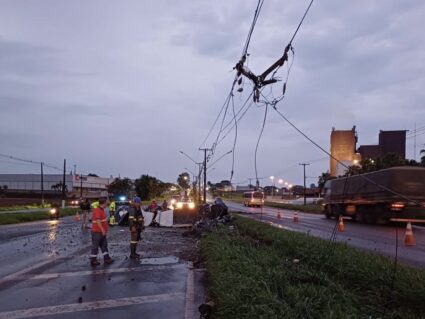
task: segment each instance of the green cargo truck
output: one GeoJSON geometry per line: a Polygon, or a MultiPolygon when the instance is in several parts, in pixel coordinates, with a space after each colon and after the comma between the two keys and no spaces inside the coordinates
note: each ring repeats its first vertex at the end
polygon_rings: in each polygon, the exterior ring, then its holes
{"type": "Polygon", "coordinates": [[[326,217],[329,218],[337,217],[341,215],[351,217],[365,223],[373,223],[379,220],[389,220],[393,218],[425,219],[425,168],[421,167],[394,167],[360,175],[355,175],[347,178],[343,177],[327,181],[324,187],[324,201],[323,206],[326,217]]]}

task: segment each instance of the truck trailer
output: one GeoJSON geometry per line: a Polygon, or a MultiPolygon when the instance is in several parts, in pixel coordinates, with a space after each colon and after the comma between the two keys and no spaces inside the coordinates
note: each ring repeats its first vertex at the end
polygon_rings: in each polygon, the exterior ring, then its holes
{"type": "Polygon", "coordinates": [[[421,167],[412,167],[405,166],[401,167],[394,167],[364,174],[346,177],[342,177],[327,181],[324,186],[324,200],[323,207],[326,218],[336,218],[340,216],[349,216],[353,219],[366,223],[374,223],[379,220],[384,220],[388,221],[393,218],[410,219],[425,219],[425,168],[421,167]]]}

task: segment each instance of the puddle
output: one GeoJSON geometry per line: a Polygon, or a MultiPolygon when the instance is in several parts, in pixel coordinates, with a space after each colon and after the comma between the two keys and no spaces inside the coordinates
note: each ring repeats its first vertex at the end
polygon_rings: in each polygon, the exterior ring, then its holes
{"type": "Polygon", "coordinates": [[[168,256],[166,257],[148,258],[143,258],[140,260],[140,264],[145,265],[156,265],[171,264],[178,263],[180,259],[174,256],[168,256]]]}

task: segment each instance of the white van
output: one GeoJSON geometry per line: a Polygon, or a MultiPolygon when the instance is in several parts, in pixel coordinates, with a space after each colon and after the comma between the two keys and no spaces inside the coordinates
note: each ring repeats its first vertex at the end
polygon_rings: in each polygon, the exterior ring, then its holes
{"type": "Polygon", "coordinates": [[[264,204],[264,193],[259,191],[252,191],[250,192],[245,192],[243,195],[243,200],[244,198],[243,204],[248,207],[251,206],[255,206],[262,207],[264,204]]]}

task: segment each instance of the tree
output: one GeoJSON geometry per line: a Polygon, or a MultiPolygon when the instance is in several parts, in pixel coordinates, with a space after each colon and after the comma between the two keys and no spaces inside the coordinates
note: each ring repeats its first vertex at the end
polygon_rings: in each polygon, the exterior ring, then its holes
{"type": "Polygon", "coordinates": [[[188,173],[187,172],[183,172],[178,176],[177,181],[178,185],[183,189],[186,190],[190,188],[190,177],[188,173]]]}
{"type": "Polygon", "coordinates": [[[129,178],[115,178],[108,186],[108,192],[113,194],[116,195],[124,195],[129,196],[132,190],[133,190],[134,184],[129,178]]]}
{"type": "Polygon", "coordinates": [[[326,181],[330,180],[335,178],[336,177],[331,177],[329,171],[322,173],[320,177],[319,175],[318,186],[320,190],[322,190],[326,181]]]}
{"type": "Polygon", "coordinates": [[[67,185],[62,183],[62,182],[55,184],[51,186],[51,189],[55,191],[61,192],[62,190],[63,185],[66,193],[67,191],[68,193],[67,185]]]}
{"type": "Polygon", "coordinates": [[[161,181],[154,177],[147,175],[142,175],[140,178],[136,179],[134,183],[136,192],[138,196],[139,196],[143,199],[149,200],[162,195],[165,191],[169,189],[169,184],[161,181]]]}
{"type": "Polygon", "coordinates": [[[422,154],[421,159],[421,165],[424,166],[425,166],[425,149],[422,149],[420,152],[421,156],[422,154]]]}

